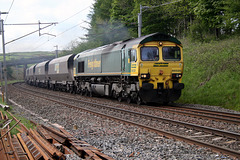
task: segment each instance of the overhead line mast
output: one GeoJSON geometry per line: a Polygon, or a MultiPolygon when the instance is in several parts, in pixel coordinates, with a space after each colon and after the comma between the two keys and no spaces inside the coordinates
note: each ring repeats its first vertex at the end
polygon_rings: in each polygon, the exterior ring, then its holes
{"type": "Polygon", "coordinates": [[[7,73],[6,62],[5,49],[5,45],[4,30],[4,21],[5,20],[1,19],[1,14],[8,14],[8,12],[1,12],[0,10],[0,20],[1,24],[0,25],[1,25],[0,30],[1,35],[2,33],[2,42],[3,50],[2,48],[3,52],[3,70],[4,74],[5,88],[5,103],[8,104],[8,99],[7,84],[7,73]]]}
{"type": "Polygon", "coordinates": [[[1,14],[8,14],[8,12],[1,12],[0,10],[0,35],[2,35],[3,56],[3,68],[5,84],[5,103],[8,104],[8,100],[7,83],[7,68],[6,66],[5,45],[20,39],[32,34],[36,32],[39,32],[39,36],[46,34],[53,36],[56,36],[51,34],[45,33],[41,34],[40,32],[41,30],[46,28],[52,25],[58,24],[56,23],[58,22],[46,23],[40,23],[40,20],[39,22],[34,24],[35,23],[31,23],[27,24],[28,23],[22,24],[7,24],[10,25],[39,25],[39,29],[37,30],[20,37],[10,41],[6,43],[5,44],[4,29],[4,21],[5,20],[1,19],[1,14]],[[50,24],[46,26],[41,28],[40,24],[50,24]]]}

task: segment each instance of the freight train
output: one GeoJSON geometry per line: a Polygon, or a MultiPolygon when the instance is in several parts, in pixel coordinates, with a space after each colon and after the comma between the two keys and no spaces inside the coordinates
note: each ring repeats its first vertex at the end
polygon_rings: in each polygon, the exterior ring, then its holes
{"type": "Polygon", "coordinates": [[[73,54],[40,63],[29,67],[26,71],[25,81],[29,84],[54,90],[59,90],[89,96],[93,96],[93,95],[114,97],[120,101],[126,99],[128,103],[133,102],[140,104],[150,102],[157,102],[166,103],[178,100],[184,87],[183,82],[181,84],[183,72],[183,60],[182,45],[180,41],[169,35],[158,33],[148,35],[134,39],[125,40],[82,52],[77,54],[73,54]]]}

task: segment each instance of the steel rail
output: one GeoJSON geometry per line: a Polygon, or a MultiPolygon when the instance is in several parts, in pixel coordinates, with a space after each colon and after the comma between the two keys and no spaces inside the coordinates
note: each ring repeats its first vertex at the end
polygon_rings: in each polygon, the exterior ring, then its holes
{"type": "MultiPolygon", "coordinates": [[[[6,150],[4,147],[3,141],[4,140],[0,139],[0,159],[3,160],[7,160],[8,159],[6,153],[5,149],[6,150]]],[[[4,120],[4,116],[1,110],[0,113],[0,119],[3,120],[4,120]]],[[[1,130],[0,132],[1,134],[1,130]]]]}
{"type": "Polygon", "coordinates": [[[178,106],[164,106],[167,108],[171,109],[184,110],[188,110],[192,112],[203,113],[216,116],[223,116],[228,118],[239,119],[240,121],[240,114],[238,113],[234,113],[219,111],[215,111],[207,109],[203,109],[190,107],[178,106]]]}
{"type": "MultiPolygon", "coordinates": [[[[20,121],[19,124],[24,130],[28,135],[20,134],[19,137],[24,141],[20,141],[25,143],[28,149],[31,146],[32,148],[33,149],[29,149],[29,150],[34,158],[35,158],[39,157],[38,158],[42,156],[46,159],[52,159],[49,154],[49,150],[45,150],[45,148],[40,144],[39,143],[34,135],[31,131],[32,130],[28,130],[20,121]],[[27,142],[29,143],[27,144],[32,144],[34,145],[27,145],[26,141],[27,142]],[[35,154],[36,153],[38,154],[35,154]]],[[[17,119],[11,112],[7,111],[12,117],[15,121],[19,121],[17,119]]]]}
{"type": "Polygon", "coordinates": [[[100,151],[100,150],[91,145],[86,142],[79,140],[62,128],[61,127],[60,131],[59,131],[53,128],[42,125],[41,126],[42,128],[48,132],[50,132],[56,135],[57,136],[64,138],[62,139],[67,139],[68,144],[65,145],[70,148],[71,148],[71,150],[75,152],[79,157],[83,157],[88,158],[86,157],[91,157],[91,159],[98,160],[103,159],[108,160],[112,160],[114,159],[110,157],[98,151],[100,151]]]}
{"type": "MultiPolygon", "coordinates": [[[[156,110],[163,111],[167,112],[180,114],[183,115],[188,115],[192,117],[206,118],[207,119],[212,120],[221,121],[234,124],[240,125],[240,118],[239,120],[226,118],[221,117],[220,116],[222,115],[218,115],[220,117],[217,117],[213,117],[216,116],[218,116],[215,114],[216,115],[213,114],[211,115],[215,115],[214,116],[206,115],[202,114],[193,113],[179,110],[176,110],[165,108],[154,107],[150,106],[152,107],[147,107],[148,109],[151,108],[156,110]]],[[[201,113],[206,113],[204,112],[198,112],[201,113]]],[[[197,112],[197,108],[196,111],[194,112],[197,112]]],[[[192,111],[191,109],[190,111],[192,111]]]]}
{"type": "MultiPolygon", "coordinates": [[[[180,108],[184,108],[184,110],[187,110],[192,111],[190,112],[180,111],[180,109],[178,109],[178,107],[172,106],[165,106],[165,108],[161,107],[147,106],[149,107],[142,106],[140,107],[148,109],[151,108],[157,110],[173,113],[184,115],[186,116],[187,115],[192,117],[196,117],[203,118],[211,120],[220,121],[229,123],[234,124],[240,125],[240,114],[234,113],[222,112],[218,111],[217,110],[215,114],[215,111],[214,111],[202,109],[191,108],[187,107],[179,107],[180,108]],[[209,114],[209,115],[200,114],[196,114],[198,113],[202,113],[209,114]],[[178,110],[176,112],[174,109],[174,108],[178,110]],[[191,113],[191,112],[198,112],[196,113],[191,113]],[[218,114],[219,112],[219,116],[218,114]],[[215,116],[217,117],[214,117],[215,116]]],[[[70,99],[76,101],[76,99],[75,99],[64,97],[66,99],[70,99]]],[[[29,90],[33,92],[35,92],[35,91],[28,89],[29,90]]]]}
{"type": "MultiPolygon", "coordinates": [[[[164,135],[171,138],[181,140],[187,142],[191,144],[195,144],[201,146],[210,148],[215,151],[218,152],[230,155],[231,156],[238,158],[240,158],[240,152],[238,151],[226,148],[212,144],[211,144],[194,139],[184,136],[173,133],[159,129],[148,126],[143,125],[135,122],[120,118],[111,116],[97,111],[95,111],[81,107],[73,105],[71,105],[65,102],[63,102],[49,98],[37,95],[37,97],[41,98],[54,102],[70,107],[70,108],[79,109],[86,112],[96,115],[119,121],[144,128],[148,130],[153,131],[159,134],[164,135]]],[[[82,102],[90,104],[98,105],[98,106],[102,104],[100,104],[87,102],[85,101],[80,101],[82,102]]],[[[58,96],[47,94],[45,95],[49,95],[53,97],[58,97],[58,96]]],[[[25,89],[21,91],[28,93],[26,90],[26,89],[25,89]]],[[[33,92],[37,92],[35,91],[30,91],[33,92]]],[[[63,97],[60,98],[64,99],[63,97]]],[[[36,96],[35,94],[34,96],[36,96]]],[[[115,107],[114,109],[116,109],[115,107]]],[[[235,134],[234,132],[233,134],[235,134]]]]}
{"type": "Polygon", "coordinates": [[[20,160],[29,160],[29,159],[26,152],[24,150],[22,146],[16,136],[17,135],[13,135],[12,139],[12,143],[20,160]]]}
{"type": "MultiPolygon", "coordinates": [[[[17,152],[16,152],[11,140],[10,130],[9,123],[6,128],[2,129],[1,130],[0,132],[2,136],[1,136],[0,140],[2,141],[3,148],[0,149],[3,149],[7,158],[8,159],[15,160],[19,160],[19,158],[17,154],[17,152]]],[[[4,118],[5,116],[5,119],[8,119],[8,116],[6,115],[1,118],[4,118]]]]}
{"type": "MultiPolygon", "coordinates": [[[[146,117],[150,119],[155,119],[160,121],[164,121],[169,123],[173,123],[175,124],[184,126],[192,128],[210,133],[215,133],[213,134],[218,135],[226,137],[230,137],[234,139],[240,140],[240,134],[228,131],[222,131],[222,130],[209,127],[202,126],[190,123],[174,120],[166,118],[162,118],[160,117],[147,114],[136,112],[128,110],[117,108],[102,104],[96,103],[91,102],[83,100],[78,100],[70,98],[62,97],[45,93],[45,96],[46,94],[49,98],[51,96],[62,100],[66,100],[74,102],[74,101],[80,103],[85,103],[89,104],[106,108],[113,110],[116,110],[122,112],[133,114],[140,116],[146,117]]],[[[36,90],[31,92],[35,92],[36,94],[36,90]]],[[[41,98],[45,98],[45,99],[47,98],[43,97],[41,98]]],[[[37,96],[40,97],[42,96],[37,96]]],[[[55,101],[58,102],[60,101],[55,101]]],[[[49,100],[51,100],[50,98],[49,100]]],[[[64,104],[66,104],[65,102],[64,104]]]]}
{"type": "Polygon", "coordinates": [[[31,135],[36,142],[45,150],[48,154],[49,155],[53,158],[60,159],[64,159],[64,157],[63,153],[62,153],[58,150],[49,142],[43,138],[34,130],[30,129],[30,131],[31,135]]]}

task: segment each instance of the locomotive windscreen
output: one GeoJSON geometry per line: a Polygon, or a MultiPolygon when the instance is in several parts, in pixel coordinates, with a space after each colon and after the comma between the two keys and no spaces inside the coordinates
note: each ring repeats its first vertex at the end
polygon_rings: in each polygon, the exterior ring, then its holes
{"type": "Polygon", "coordinates": [[[142,47],[141,50],[141,60],[144,61],[157,61],[159,60],[159,56],[158,47],[142,47]]]}
{"type": "Polygon", "coordinates": [[[181,52],[179,47],[163,47],[162,50],[163,56],[163,60],[168,61],[180,61],[181,59],[181,52]]]}

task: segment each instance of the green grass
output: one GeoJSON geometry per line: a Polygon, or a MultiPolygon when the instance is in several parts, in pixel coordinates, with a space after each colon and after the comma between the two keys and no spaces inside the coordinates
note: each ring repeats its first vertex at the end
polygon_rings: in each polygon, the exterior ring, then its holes
{"type": "MultiPolygon", "coordinates": [[[[34,126],[31,122],[30,124],[30,121],[25,118],[20,116],[17,114],[15,114],[14,117],[15,117],[19,120],[21,120],[21,123],[25,125],[28,128],[34,128],[34,126]]],[[[20,129],[19,125],[18,125],[12,129],[11,132],[12,135],[19,133],[20,132],[16,129],[18,128],[20,129]]],[[[1,110],[4,115],[6,114],[10,120],[11,118],[12,120],[12,116],[6,112],[3,108],[0,107],[0,112],[1,110]]],[[[19,82],[19,80],[14,80],[12,81],[8,81],[8,84],[15,83],[15,82],[19,82]]],[[[13,120],[10,124],[10,127],[14,125],[17,122],[13,120]]],[[[2,97],[0,97],[0,103],[5,105],[6,104],[2,102],[2,97]]],[[[10,111],[9,109],[10,113],[13,109],[14,108],[10,106],[10,111]]],[[[4,91],[4,88],[3,89],[4,91]]]]}
{"type": "MultiPolygon", "coordinates": [[[[23,80],[7,80],[7,84],[10,84],[18,82],[23,82],[23,80]]],[[[2,81],[2,85],[0,82],[0,87],[1,85],[4,86],[5,84],[4,78],[2,81]]],[[[3,90],[4,92],[4,87],[3,90]]]]}
{"type": "MultiPolygon", "coordinates": [[[[17,52],[7,53],[5,54],[6,60],[6,61],[17,60],[21,59],[36,58],[43,56],[53,56],[56,54],[52,52],[37,51],[35,52],[17,52]]],[[[0,61],[3,61],[3,55],[4,54],[0,53],[0,61]]]]}
{"type": "Polygon", "coordinates": [[[239,36],[219,41],[213,41],[209,43],[197,43],[195,44],[190,42],[186,39],[182,41],[184,48],[183,50],[184,54],[184,69],[183,82],[185,86],[180,99],[179,102],[186,103],[192,103],[201,104],[222,106],[222,107],[236,110],[240,111],[240,45],[239,36]]]}
{"type": "MultiPolygon", "coordinates": [[[[31,123],[30,122],[30,121],[23,117],[19,116],[15,114],[14,117],[18,119],[18,120],[22,120],[20,122],[29,129],[30,128],[35,128],[35,126],[31,123]]],[[[11,131],[11,134],[14,135],[15,135],[20,132],[18,130],[17,128],[21,129],[20,128],[20,126],[19,125],[15,126],[11,131]]],[[[8,113],[2,108],[0,108],[0,112],[1,110],[3,114],[8,116],[8,119],[13,119],[11,115],[8,113]]],[[[16,121],[14,119],[10,124],[10,129],[15,123],[16,125],[16,121]]],[[[10,112],[11,112],[12,108],[11,106],[10,108],[10,112]]]]}

